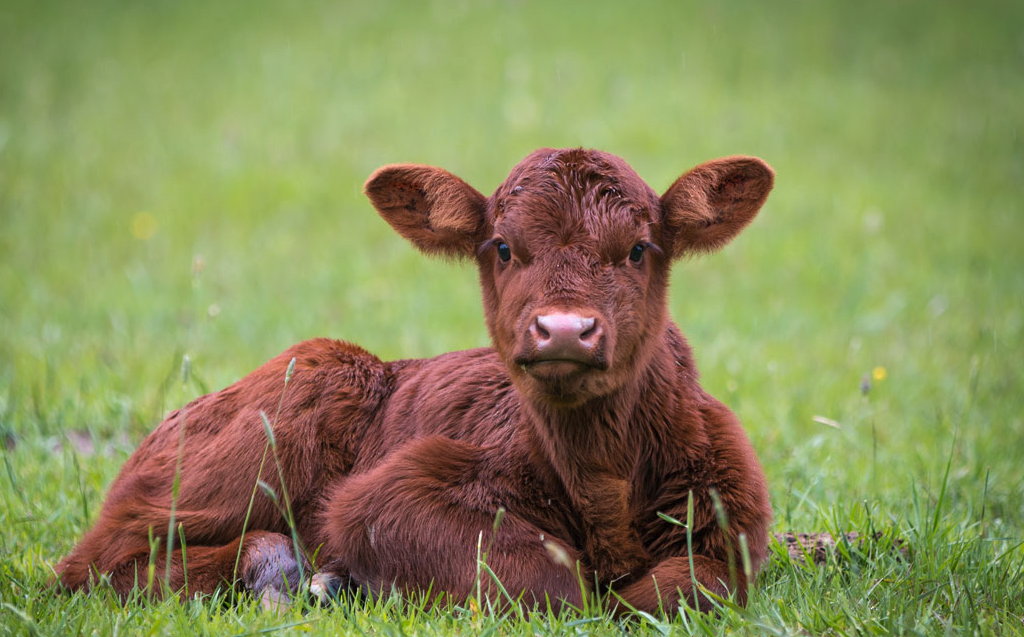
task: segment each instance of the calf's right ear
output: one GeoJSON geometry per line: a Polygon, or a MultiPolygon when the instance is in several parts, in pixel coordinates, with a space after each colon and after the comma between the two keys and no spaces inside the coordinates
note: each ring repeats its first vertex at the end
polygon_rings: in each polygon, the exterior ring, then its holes
{"type": "Polygon", "coordinates": [[[380,214],[395,230],[423,252],[451,257],[474,256],[484,224],[487,198],[456,176],[440,168],[407,164],[398,164],[383,167],[374,172],[364,186],[364,191],[380,214]]]}

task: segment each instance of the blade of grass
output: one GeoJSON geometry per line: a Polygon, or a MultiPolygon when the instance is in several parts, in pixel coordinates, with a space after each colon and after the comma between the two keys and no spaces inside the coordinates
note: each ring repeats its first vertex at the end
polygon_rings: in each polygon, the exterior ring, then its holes
{"type": "MultiPolygon", "coordinates": [[[[232,572],[232,583],[236,582],[238,575],[238,569],[246,535],[248,529],[256,494],[259,489],[266,460],[274,440],[273,427],[266,427],[265,414],[261,411],[262,418],[267,436],[267,442],[263,451],[256,478],[246,510],[239,540],[239,544],[232,572]]],[[[285,374],[284,384],[275,415],[274,421],[275,425],[281,413],[286,392],[296,366],[296,360],[294,356],[290,361],[285,374]]]]}

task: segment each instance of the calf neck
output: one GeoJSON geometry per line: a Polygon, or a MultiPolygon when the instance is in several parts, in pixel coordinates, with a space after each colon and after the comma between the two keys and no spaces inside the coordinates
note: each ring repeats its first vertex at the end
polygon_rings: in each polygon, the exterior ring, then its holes
{"type": "MultiPolygon", "coordinates": [[[[597,151],[541,149],[527,156],[489,198],[441,168],[398,164],[377,170],[365,190],[382,217],[423,253],[476,260],[491,348],[446,354],[432,359],[383,362],[352,344],[321,339],[298,344],[234,385],[172,413],[132,456],[113,485],[97,524],[56,569],[65,587],[89,587],[105,572],[116,590],[126,595],[147,562],[150,533],[162,541],[175,505],[187,544],[187,572],[175,537],[167,570],[172,590],[210,592],[220,586],[242,586],[273,600],[292,590],[307,566],[320,569],[314,588],[335,585],[377,592],[383,589],[433,590],[464,598],[477,590],[477,547],[482,533],[490,538],[487,565],[506,589],[527,603],[581,604],[585,595],[613,591],[616,611],[671,608],[682,599],[703,608],[712,605],[699,588],[745,600],[747,584],[739,548],[745,545],[753,570],[765,558],[770,510],[762,470],[734,415],[699,386],[690,348],[668,316],[666,297],[670,266],[677,257],[719,249],[754,219],[773,185],[773,172],[757,158],[733,157],[707,162],[684,174],[660,198],[618,157],[597,151]],[[291,495],[297,556],[284,521],[265,492],[250,496],[258,480],[291,495]],[[263,471],[264,435],[259,412],[271,413],[280,399],[274,471],[263,471]],[[181,439],[181,491],[175,503],[170,494],[181,439]],[[294,373],[282,397],[281,380],[294,359],[294,373]],[[690,533],[670,519],[685,521],[691,515],[690,533]]],[[[499,589],[489,579],[480,589],[495,597],[499,589]]]]}

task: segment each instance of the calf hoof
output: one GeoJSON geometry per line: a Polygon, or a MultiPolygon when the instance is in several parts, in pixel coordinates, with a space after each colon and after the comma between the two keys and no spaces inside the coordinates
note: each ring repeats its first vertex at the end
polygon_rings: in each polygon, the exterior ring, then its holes
{"type": "Polygon", "coordinates": [[[310,579],[307,589],[310,596],[313,600],[321,604],[328,604],[338,601],[341,594],[349,588],[350,582],[346,576],[330,571],[321,571],[314,574],[310,579]]]}
{"type": "Polygon", "coordinates": [[[245,548],[242,556],[240,573],[242,585],[259,599],[263,607],[269,610],[283,610],[291,606],[291,599],[302,586],[302,573],[309,573],[309,565],[303,556],[299,556],[301,563],[296,559],[292,540],[283,534],[267,532],[255,532],[245,539],[245,548]]]}
{"type": "MultiPolygon", "coordinates": [[[[337,603],[344,594],[349,600],[364,600],[372,602],[385,593],[379,584],[375,589],[371,584],[356,582],[344,571],[323,570],[313,575],[305,588],[311,598],[320,604],[337,603]]],[[[331,568],[328,563],[327,568],[331,568]]]]}

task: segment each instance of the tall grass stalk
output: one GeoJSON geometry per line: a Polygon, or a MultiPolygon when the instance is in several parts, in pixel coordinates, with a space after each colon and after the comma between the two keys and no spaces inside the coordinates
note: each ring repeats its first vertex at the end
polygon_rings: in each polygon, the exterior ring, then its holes
{"type": "Polygon", "coordinates": [[[177,527],[178,537],[180,544],[182,567],[183,591],[182,595],[186,600],[189,596],[188,589],[188,578],[187,555],[187,548],[183,524],[179,523],[177,527]]]}
{"type": "MultiPolygon", "coordinates": [[[[276,460],[276,441],[273,431],[281,412],[288,387],[294,373],[297,360],[293,357],[287,367],[282,390],[274,418],[273,423],[268,423],[265,413],[261,410],[260,415],[263,423],[267,438],[250,498],[246,511],[239,540],[239,544],[232,573],[232,583],[237,579],[241,555],[256,495],[262,481],[262,474],[268,454],[273,446],[276,460]]],[[[299,551],[298,540],[296,530],[290,514],[290,507],[287,508],[289,515],[285,518],[290,520],[289,525],[292,532],[293,545],[300,568],[300,574],[302,571],[302,557],[299,551]]],[[[283,489],[284,483],[279,463],[278,470],[283,489]]]]}
{"type": "Polygon", "coordinates": [[[736,590],[738,584],[737,573],[737,567],[730,533],[728,527],[728,518],[719,493],[715,488],[709,489],[709,494],[712,500],[715,515],[718,526],[724,537],[730,581],[730,590],[736,590]]]}
{"type": "Polygon", "coordinates": [[[277,452],[276,438],[273,433],[273,426],[264,411],[260,410],[260,417],[263,423],[271,449],[279,479],[279,484],[283,498],[281,513],[289,527],[295,556],[299,569],[300,582],[304,580],[304,551],[300,547],[301,542],[299,538],[283,471],[277,452]]]}
{"type": "MultiPolygon", "coordinates": [[[[171,582],[172,560],[175,543],[175,527],[177,506],[179,495],[188,413],[187,406],[182,409],[174,476],[172,484],[170,511],[166,539],[166,558],[164,580],[164,589],[167,594],[171,592],[171,582]]],[[[191,358],[186,354],[182,357],[181,376],[183,389],[188,383],[191,372],[191,358]]],[[[184,544],[181,548],[184,552],[184,544]]]]}
{"type": "Polygon", "coordinates": [[[698,587],[698,580],[696,574],[694,562],[692,537],[693,535],[693,523],[694,513],[693,494],[692,490],[688,492],[687,505],[687,518],[685,528],[686,533],[687,555],[689,563],[690,575],[693,591],[693,603],[695,607],[699,604],[698,587]]]}
{"type": "MultiPolygon", "coordinates": [[[[148,530],[149,554],[146,575],[145,595],[147,602],[152,600],[154,584],[156,583],[156,563],[160,542],[160,537],[154,534],[152,525],[148,530]]],[[[137,568],[136,570],[136,578],[137,576],[137,568]]]]}
{"type": "Polygon", "coordinates": [[[77,491],[80,499],[82,511],[82,522],[83,528],[89,528],[91,517],[89,503],[85,491],[85,487],[81,467],[78,455],[74,450],[70,443],[70,439],[68,439],[69,449],[75,472],[75,481],[78,487],[77,491]]]}

